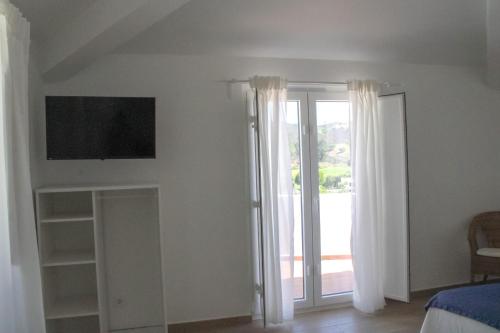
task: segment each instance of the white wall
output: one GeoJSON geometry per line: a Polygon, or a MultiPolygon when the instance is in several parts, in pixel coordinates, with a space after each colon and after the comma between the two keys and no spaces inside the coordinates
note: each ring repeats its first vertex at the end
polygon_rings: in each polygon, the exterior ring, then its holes
{"type": "Polygon", "coordinates": [[[31,176],[33,185],[35,185],[40,178],[39,174],[40,168],[37,166],[40,159],[37,148],[40,146],[39,141],[41,136],[39,122],[39,115],[41,111],[40,106],[43,102],[43,82],[39,68],[39,50],[36,43],[32,42],[30,48],[30,54],[29,69],[28,73],[29,77],[28,88],[29,101],[30,139],[30,148],[31,176]]]}
{"type": "Polygon", "coordinates": [[[411,221],[411,286],[415,290],[466,282],[469,278],[469,262],[466,231],[470,218],[478,212],[500,208],[500,153],[498,135],[500,124],[500,92],[489,89],[481,82],[479,70],[455,67],[322,61],[180,56],[116,56],[103,59],[70,80],[45,86],[46,94],[78,95],[157,96],[157,160],[147,161],[46,161],[44,157],[43,108],[39,109],[37,122],[39,126],[34,129],[38,144],[35,152],[38,171],[37,185],[46,184],[113,182],[159,182],[165,194],[162,203],[167,231],[168,308],[170,323],[249,314],[251,306],[250,244],[246,182],[246,128],[243,101],[237,87],[233,89],[233,98],[228,100],[226,86],[217,80],[246,77],[256,74],[279,74],[294,80],[314,80],[337,81],[352,78],[367,78],[403,83],[407,96],[411,221]]]}

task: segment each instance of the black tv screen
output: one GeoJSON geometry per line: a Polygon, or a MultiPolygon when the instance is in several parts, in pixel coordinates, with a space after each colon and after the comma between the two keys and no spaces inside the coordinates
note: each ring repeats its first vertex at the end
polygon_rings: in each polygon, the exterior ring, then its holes
{"type": "Polygon", "coordinates": [[[46,130],[47,160],[92,159],[138,159],[155,158],[155,98],[119,97],[74,97],[46,96],[46,130]]]}

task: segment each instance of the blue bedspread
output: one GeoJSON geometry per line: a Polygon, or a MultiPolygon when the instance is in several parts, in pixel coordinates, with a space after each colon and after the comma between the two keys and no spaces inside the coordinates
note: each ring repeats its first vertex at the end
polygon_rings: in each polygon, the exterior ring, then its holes
{"type": "Polygon", "coordinates": [[[440,292],[431,298],[425,307],[427,311],[430,307],[445,310],[463,316],[470,318],[500,330],[500,283],[491,284],[453,289],[440,292]]]}

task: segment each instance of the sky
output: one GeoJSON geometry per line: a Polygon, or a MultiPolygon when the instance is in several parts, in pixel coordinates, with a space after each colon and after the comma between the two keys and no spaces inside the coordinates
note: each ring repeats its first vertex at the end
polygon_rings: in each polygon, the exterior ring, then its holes
{"type": "MultiPolygon", "coordinates": [[[[350,119],[348,102],[342,101],[320,101],[320,100],[315,103],[317,115],[317,125],[319,126],[327,124],[338,123],[344,123],[348,124],[350,119]]],[[[300,105],[300,101],[288,101],[287,106],[287,123],[292,124],[298,124],[298,112],[300,105]]]]}

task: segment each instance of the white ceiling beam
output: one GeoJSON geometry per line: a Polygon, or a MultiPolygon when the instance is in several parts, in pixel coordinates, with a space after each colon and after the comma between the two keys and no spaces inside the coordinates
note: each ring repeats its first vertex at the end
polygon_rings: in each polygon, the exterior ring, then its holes
{"type": "Polygon", "coordinates": [[[496,89],[500,89],[500,0],[487,0],[487,30],[487,62],[486,79],[489,85],[496,89]]]}
{"type": "Polygon", "coordinates": [[[44,78],[48,80],[63,79],[74,74],[101,56],[110,52],[120,45],[134,37],[190,1],[188,0],[99,0],[80,15],[51,39],[45,43],[43,50],[42,67],[44,78]]]}

